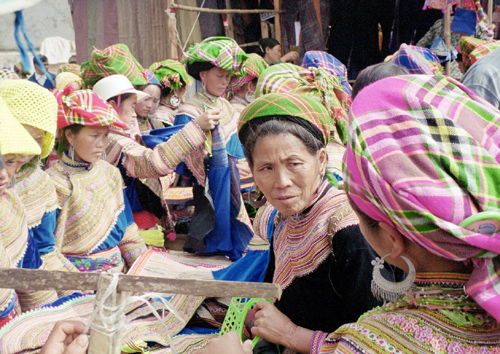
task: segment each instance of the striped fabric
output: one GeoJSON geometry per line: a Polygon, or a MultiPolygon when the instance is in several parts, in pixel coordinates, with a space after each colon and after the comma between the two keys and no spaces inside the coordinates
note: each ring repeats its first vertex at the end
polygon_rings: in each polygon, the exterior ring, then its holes
{"type": "Polygon", "coordinates": [[[259,77],[264,70],[269,66],[265,60],[258,54],[252,53],[251,55],[250,53],[241,66],[240,70],[233,76],[228,86],[226,91],[226,95],[228,99],[233,96],[237,92],[247,83],[259,77]]]}
{"type": "Polygon", "coordinates": [[[403,43],[397,52],[385,59],[385,62],[391,62],[397,65],[407,68],[411,74],[425,74],[430,75],[443,73],[443,68],[440,63],[439,59],[430,49],[426,48],[409,45],[403,43]]]}
{"type": "Polygon", "coordinates": [[[162,87],[162,85],[159,80],[156,76],[155,73],[148,69],[143,69],[143,75],[147,81],[147,84],[151,84],[156,85],[162,87]]]}
{"type": "Polygon", "coordinates": [[[19,77],[15,72],[5,68],[1,69],[0,70],[0,82],[9,79],[19,79],[19,77]]]}
{"type": "Polygon", "coordinates": [[[85,88],[91,89],[99,79],[116,74],[120,74],[126,76],[133,85],[143,85],[147,84],[147,81],[143,75],[143,69],[140,63],[135,58],[130,51],[127,45],[123,44],[116,44],[103,49],[105,50],[94,49],[91,54],[90,60],[81,64],[82,79],[83,79],[85,88]]]}
{"type": "Polygon", "coordinates": [[[373,219],[395,225],[404,236],[435,254],[456,261],[471,259],[474,266],[471,278],[467,285],[467,292],[485,309],[500,321],[500,233],[484,234],[458,226],[466,218],[484,211],[500,214],[500,112],[478,96],[454,80],[439,76],[418,75],[389,78],[378,81],[361,92],[352,106],[353,119],[350,123],[349,142],[344,160],[344,171],[347,189],[352,200],[361,210],[373,219]]]}
{"type": "MultiPolygon", "coordinates": [[[[355,323],[344,325],[325,339],[325,333],[315,332],[313,339],[314,345],[309,353],[315,354],[344,353],[342,354],[363,353],[383,354],[390,353],[398,354],[415,353],[427,354],[444,353],[487,353],[492,354],[500,352],[500,324],[483,313],[474,314],[482,320],[476,323],[470,321],[459,325],[453,320],[453,315],[445,316],[448,312],[424,308],[404,307],[395,309],[394,302],[373,310],[364,315],[355,323]]],[[[416,284],[421,289],[429,288],[436,289],[436,283],[442,289],[463,287],[469,277],[458,274],[444,274],[431,273],[427,274],[417,274],[416,284]],[[425,276],[427,281],[421,282],[421,276],[425,276]]],[[[455,308],[454,313],[457,317],[466,315],[465,311],[455,308]]]]}
{"type": "Polygon", "coordinates": [[[282,63],[270,66],[262,73],[257,85],[256,94],[256,98],[269,93],[279,93],[290,92],[308,96],[322,103],[327,109],[331,118],[332,132],[335,138],[340,142],[345,144],[347,136],[346,129],[348,118],[347,112],[351,103],[351,97],[344,90],[338,77],[330,75],[327,71],[320,67],[311,70],[303,68],[293,64],[282,63]]]}
{"type": "Polygon", "coordinates": [[[63,72],[69,72],[79,76],[80,78],[81,76],[81,70],[80,65],[72,63],[65,63],[67,64],[63,64],[59,67],[59,71],[62,73],[63,72]]]}
{"type": "Polygon", "coordinates": [[[148,68],[155,74],[157,78],[164,87],[172,90],[176,90],[186,85],[188,86],[192,84],[192,78],[188,74],[184,65],[176,60],[168,59],[163,61],[154,63],[148,68]]]}
{"type": "Polygon", "coordinates": [[[352,92],[352,89],[348,81],[348,75],[346,66],[340,61],[332,55],[323,51],[309,51],[304,54],[304,56],[301,67],[308,69],[314,68],[321,67],[334,76],[337,76],[339,79],[345,92],[350,96],[352,92]]]}
{"type": "Polygon", "coordinates": [[[238,70],[247,57],[247,55],[238,45],[233,39],[226,37],[209,37],[198,43],[191,46],[181,59],[181,63],[186,64],[192,64],[196,62],[206,62],[231,72],[232,75],[237,70],[238,70]]]}
{"type": "Polygon", "coordinates": [[[481,58],[493,51],[500,48],[500,41],[494,40],[489,41],[483,40],[478,39],[473,37],[463,36],[460,40],[460,44],[462,55],[462,59],[465,71],[477,61],[481,58]]]}
{"type": "Polygon", "coordinates": [[[335,230],[329,230],[329,223],[332,215],[348,202],[345,192],[331,187],[326,179],[317,191],[315,196],[305,209],[308,213],[286,217],[277,224],[273,237],[276,268],[273,277],[273,283],[279,284],[282,289],[286,289],[295,279],[314,272],[323,261],[331,254],[330,233],[334,234],[339,231],[350,226],[358,224],[357,216],[352,212],[338,223],[335,230]]]}

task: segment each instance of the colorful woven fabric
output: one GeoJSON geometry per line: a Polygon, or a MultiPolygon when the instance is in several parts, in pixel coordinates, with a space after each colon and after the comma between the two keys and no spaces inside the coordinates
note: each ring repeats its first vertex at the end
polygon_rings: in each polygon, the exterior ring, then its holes
{"type": "Polygon", "coordinates": [[[290,93],[270,93],[257,99],[246,107],[241,114],[238,128],[240,141],[245,142],[247,132],[251,125],[255,123],[254,119],[270,116],[290,116],[302,119],[310,124],[304,126],[323,142],[324,146],[328,143],[330,132],[330,117],[324,106],[320,103],[308,97],[290,93]]]}
{"type": "Polygon", "coordinates": [[[238,70],[247,57],[247,55],[238,45],[233,39],[226,37],[209,37],[198,43],[191,46],[181,59],[181,63],[188,64],[192,64],[196,62],[206,62],[231,72],[232,75],[237,70],[238,70]]]}
{"type": "Polygon", "coordinates": [[[440,63],[439,59],[430,49],[426,48],[409,45],[403,43],[397,52],[385,59],[386,62],[391,62],[397,65],[407,68],[411,74],[426,74],[430,75],[443,73],[443,68],[440,63]]]}
{"type": "Polygon", "coordinates": [[[69,72],[81,77],[81,70],[80,65],[76,64],[68,63],[64,64],[62,64],[59,68],[60,73],[65,72],[69,72]]]}
{"type": "Polygon", "coordinates": [[[460,43],[462,54],[462,59],[465,71],[469,69],[473,64],[486,55],[499,48],[500,48],[500,41],[495,40],[489,41],[482,40],[471,37],[464,37],[466,36],[460,38],[460,43]]]}
{"type": "Polygon", "coordinates": [[[41,158],[46,158],[52,150],[56,131],[57,115],[58,106],[57,101],[52,93],[39,85],[27,80],[6,80],[0,84],[0,95],[4,100],[13,116],[22,124],[31,126],[39,129],[43,131],[43,141],[42,145],[41,158]]]}
{"type": "Polygon", "coordinates": [[[162,87],[162,85],[159,80],[156,76],[152,71],[148,69],[144,69],[143,71],[143,75],[146,80],[147,80],[147,84],[157,85],[158,86],[162,87]]]}
{"type": "Polygon", "coordinates": [[[56,89],[60,90],[64,90],[67,86],[73,83],[75,83],[78,85],[77,90],[81,88],[83,83],[81,77],[71,72],[62,72],[57,75],[55,80],[56,82],[56,89]]]}
{"type": "Polygon", "coordinates": [[[124,44],[116,44],[103,49],[105,50],[94,49],[91,54],[90,60],[86,62],[82,63],[81,67],[84,84],[86,88],[92,88],[95,83],[101,78],[116,74],[120,74],[125,76],[131,81],[133,85],[143,85],[147,84],[147,80],[144,78],[142,66],[140,64],[131,53],[128,47],[124,44]]]}
{"type": "Polygon", "coordinates": [[[8,69],[4,68],[2,69],[0,69],[0,82],[9,79],[19,79],[19,76],[14,72],[8,69]]]}
{"type": "Polygon", "coordinates": [[[321,67],[331,74],[331,75],[339,77],[341,83],[343,87],[345,92],[350,96],[352,92],[352,89],[348,81],[348,75],[346,66],[340,61],[332,55],[323,51],[309,51],[304,54],[304,57],[301,66],[302,67],[307,69],[321,67]]]}
{"type": "Polygon", "coordinates": [[[35,155],[39,155],[41,151],[40,147],[32,137],[13,116],[8,107],[4,99],[0,97],[0,150],[3,155],[12,154],[35,155]]]}
{"type": "Polygon", "coordinates": [[[168,59],[163,61],[154,63],[148,69],[155,73],[156,76],[160,82],[165,88],[169,88],[172,90],[176,90],[186,85],[188,86],[192,84],[193,80],[188,74],[186,70],[185,65],[176,60],[168,59]]]}
{"type": "Polygon", "coordinates": [[[344,171],[347,189],[352,200],[361,210],[373,219],[394,225],[404,236],[435,254],[456,261],[471,259],[474,266],[471,278],[467,285],[467,292],[486,310],[500,321],[500,234],[483,234],[458,226],[466,218],[484,211],[500,212],[500,185],[497,180],[500,173],[500,135],[499,112],[484,100],[454,80],[439,76],[417,75],[383,79],[367,87],[357,96],[352,108],[353,119],[349,128],[349,142],[344,160],[344,171]]]}
{"type": "Polygon", "coordinates": [[[269,66],[265,60],[261,56],[257,54],[249,54],[247,59],[243,63],[240,69],[232,78],[230,82],[226,91],[226,94],[228,98],[234,95],[238,91],[247,83],[259,77],[264,70],[269,66]]]}
{"type": "Polygon", "coordinates": [[[124,128],[127,126],[120,119],[114,108],[110,105],[102,100],[96,93],[91,90],[80,90],[65,96],[60,91],[55,95],[59,103],[59,107],[57,121],[57,128],[61,129],[70,125],[75,124],[90,126],[108,126],[112,125],[124,128]]]}
{"type": "Polygon", "coordinates": [[[320,67],[311,70],[303,68],[293,64],[285,64],[271,65],[262,73],[257,85],[256,94],[256,98],[272,92],[279,93],[290,92],[308,96],[320,102],[325,106],[329,113],[331,118],[329,120],[332,127],[332,133],[341,143],[345,144],[347,137],[347,127],[348,117],[347,112],[351,103],[351,97],[344,90],[338,77],[330,75],[327,71],[320,67]]]}

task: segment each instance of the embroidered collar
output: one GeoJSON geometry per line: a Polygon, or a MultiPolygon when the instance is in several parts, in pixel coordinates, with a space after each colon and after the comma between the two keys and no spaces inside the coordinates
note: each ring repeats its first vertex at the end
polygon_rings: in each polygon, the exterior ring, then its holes
{"type": "Polygon", "coordinates": [[[61,158],[61,161],[69,172],[73,172],[74,173],[79,172],[85,170],[89,170],[89,171],[93,168],[93,164],[86,162],[76,160],[72,160],[67,154],[67,152],[63,152],[63,154],[61,158]]]}
{"type": "Polygon", "coordinates": [[[26,166],[22,166],[18,171],[17,170],[15,175],[18,182],[24,180],[36,171],[37,167],[36,165],[28,165],[26,166]]]}
{"type": "Polygon", "coordinates": [[[235,94],[236,95],[233,95],[232,99],[237,102],[242,104],[242,105],[246,106],[250,104],[251,103],[246,100],[246,99],[239,96],[235,94]]]}

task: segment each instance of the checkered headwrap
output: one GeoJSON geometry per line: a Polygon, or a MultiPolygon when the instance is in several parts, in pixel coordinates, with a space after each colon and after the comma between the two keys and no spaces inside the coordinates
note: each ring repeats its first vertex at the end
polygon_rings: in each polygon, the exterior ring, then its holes
{"type": "Polygon", "coordinates": [[[383,79],[365,88],[354,100],[351,113],[353,117],[349,125],[349,139],[344,159],[344,171],[347,190],[351,199],[361,211],[377,221],[384,221],[395,226],[402,235],[435,254],[456,261],[471,260],[474,268],[466,289],[481,307],[500,321],[500,233],[488,234],[459,226],[467,218],[482,212],[500,213],[500,112],[474,93],[453,79],[440,76],[415,75],[394,77],[383,79]]]}
{"type": "Polygon", "coordinates": [[[348,95],[352,95],[352,89],[348,81],[348,74],[346,66],[340,61],[336,58],[330,54],[322,51],[309,51],[304,54],[304,56],[301,67],[310,69],[312,67],[314,68],[321,67],[331,74],[338,77],[345,91],[348,95]]]}
{"type": "Polygon", "coordinates": [[[232,78],[228,86],[226,93],[228,97],[232,96],[237,92],[247,83],[259,77],[264,70],[269,66],[267,63],[260,55],[252,53],[248,55],[248,57],[243,63],[240,69],[232,78]]]}
{"type": "Polygon", "coordinates": [[[463,36],[460,40],[460,44],[462,55],[462,59],[465,71],[467,70],[477,61],[481,58],[499,48],[500,48],[500,41],[496,40],[487,41],[478,39],[473,37],[467,37],[463,36]]]}
{"type": "Polygon", "coordinates": [[[391,62],[397,65],[407,68],[411,74],[424,74],[431,75],[443,73],[443,68],[440,63],[439,59],[430,49],[406,44],[402,43],[398,51],[385,59],[385,62],[391,62]]]}
{"type": "Polygon", "coordinates": [[[148,68],[155,74],[157,78],[164,87],[173,90],[178,89],[185,85],[192,85],[192,80],[186,70],[185,65],[177,61],[170,59],[168,59],[163,61],[154,63],[148,68]]]}

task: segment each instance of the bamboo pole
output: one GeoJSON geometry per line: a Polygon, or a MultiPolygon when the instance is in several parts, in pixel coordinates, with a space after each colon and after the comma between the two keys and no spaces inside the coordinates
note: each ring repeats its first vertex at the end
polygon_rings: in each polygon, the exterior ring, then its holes
{"type": "MultiPolygon", "coordinates": [[[[227,28],[228,33],[228,37],[235,39],[233,21],[233,14],[231,13],[227,13],[228,29],[227,28]]],[[[231,0],[226,0],[225,2],[227,11],[228,10],[231,10],[231,0]]]]}
{"type": "Polygon", "coordinates": [[[211,13],[226,14],[239,14],[260,13],[281,13],[282,11],[269,10],[265,9],[226,9],[216,9],[204,8],[182,5],[173,3],[170,5],[170,9],[175,10],[179,10],[195,12],[211,13]]]}
{"type": "Polygon", "coordinates": [[[493,13],[495,0],[488,0],[487,19],[488,24],[491,26],[493,22],[493,13]]]}
{"type": "MultiPolygon", "coordinates": [[[[451,49],[451,2],[447,3],[446,11],[444,15],[444,20],[443,24],[444,28],[444,40],[447,47],[448,53],[450,53],[451,49]]],[[[450,70],[451,62],[447,61],[445,65],[445,75],[449,76],[450,74],[450,70]]]]}
{"type": "MultiPolygon", "coordinates": [[[[284,42],[282,41],[281,32],[281,22],[280,13],[283,12],[279,9],[281,9],[281,1],[279,0],[274,0],[274,13],[276,13],[274,22],[275,28],[275,39],[277,39],[280,43],[284,42]]],[[[271,12],[273,11],[269,11],[267,12],[271,12]]],[[[283,52],[283,48],[282,46],[282,50],[283,52]]]]}
{"type": "Polygon", "coordinates": [[[170,14],[175,14],[171,9],[172,3],[173,5],[173,0],[167,0],[167,7],[166,11],[167,19],[166,17],[167,25],[167,36],[169,43],[169,58],[174,59],[178,59],[179,56],[178,51],[178,47],[179,43],[177,41],[177,35],[176,37],[177,30],[175,21],[171,19],[170,14]]]}

